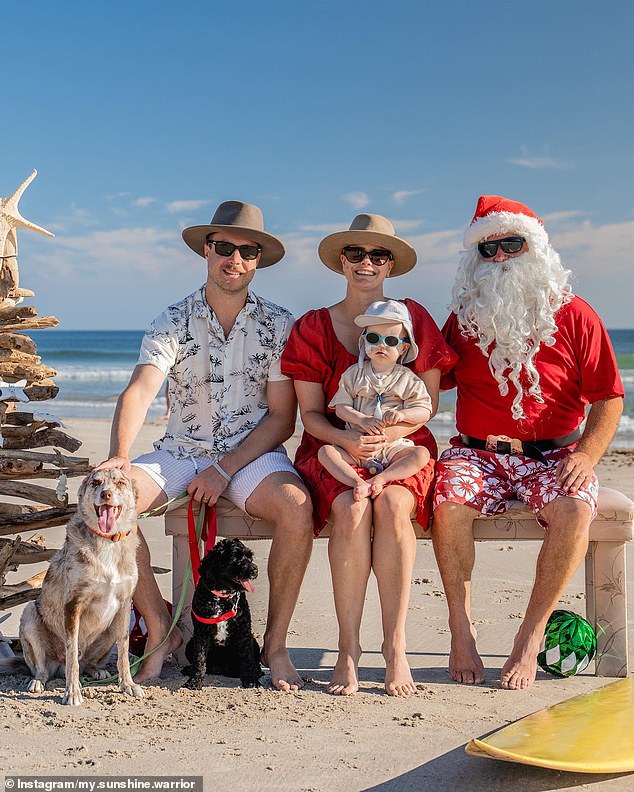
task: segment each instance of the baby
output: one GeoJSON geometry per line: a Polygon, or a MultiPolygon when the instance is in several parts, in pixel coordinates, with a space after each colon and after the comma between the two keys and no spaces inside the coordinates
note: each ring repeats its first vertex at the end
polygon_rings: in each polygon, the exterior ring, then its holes
{"type": "MultiPolygon", "coordinates": [[[[415,342],[410,314],[406,306],[398,300],[372,302],[365,314],[355,317],[355,324],[365,329],[359,340],[360,355],[358,363],[351,366],[342,374],[338,389],[329,406],[348,427],[358,428],[365,434],[382,434],[385,428],[397,424],[410,424],[413,430],[430,419],[432,406],[431,399],[423,382],[413,371],[400,364],[414,361],[418,355],[418,348],[415,342]]],[[[426,465],[430,458],[429,451],[406,438],[401,438],[386,444],[378,457],[368,461],[355,458],[342,448],[332,445],[324,445],[319,449],[318,458],[322,465],[339,481],[352,487],[354,500],[378,496],[387,483],[412,476],[426,465]],[[365,468],[373,475],[365,481],[359,474],[358,468],[365,468]]]]}

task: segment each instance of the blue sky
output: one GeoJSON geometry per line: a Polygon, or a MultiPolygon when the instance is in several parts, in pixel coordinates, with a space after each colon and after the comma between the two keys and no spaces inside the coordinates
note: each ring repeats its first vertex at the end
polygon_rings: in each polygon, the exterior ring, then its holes
{"type": "Polygon", "coordinates": [[[182,227],[208,222],[219,201],[238,198],[263,208],[267,229],[283,238],[288,253],[281,263],[256,275],[255,291],[300,313],[335,301],[343,295],[343,281],[320,263],[315,248],[326,233],[347,228],[359,210],[385,214],[417,249],[420,261],[412,273],[389,282],[390,297],[410,296],[425,304],[440,323],[444,320],[462,235],[480,193],[496,193],[526,202],[544,219],[552,240],[575,275],[575,291],[592,303],[609,327],[633,327],[634,173],[633,6],[625,2],[490,2],[246,2],[125,2],[14,3],[3,9],[5,80],[0,195],[9,196],[35,167],[40,172],[19,203],[23,216],[57,234],[54,240],[25,230],[18,234],[21,285],[33,289],[39,314],[55,314],[65,329],[143,328],[166,305],[189,293],[204,280],[204,263],[180,239],[182,227]]]}

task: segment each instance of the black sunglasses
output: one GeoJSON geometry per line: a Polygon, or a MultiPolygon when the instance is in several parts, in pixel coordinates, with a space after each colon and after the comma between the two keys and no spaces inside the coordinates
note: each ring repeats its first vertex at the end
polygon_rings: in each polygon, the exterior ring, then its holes
{"type": "Polygon", "coordinates": [[[354,264],[362,262],[366,256],[370,259],[371,263],[377,266],[383,266],[393,258],[392,254],[389,250],[378,249],[366,251],[359,247],[350,246],[343,248],[342,253],[349,262],[354,264]]]}
{"type": "Polygon", "coordinates": [[[481,256],[486,259],[493,258],[497,253],[500,247],[505,254],[514,254],[519,252],[522,248],[526,241],[522,236],[512,236],[500,240],[488,241],[482,242],[478,244],[478,249],[481,256]]]}
{"type": "Polygon", "coordinates": [[[382,342],[389,347],[395,347],[402,343],[408,343],[408,338],[403,339],[393,335],[383,336],[373,331],[364,333],[364,338],[372,346],[376,345],[382,342]]]}
{"type": "Polygon", "coordinates": [[[240,255],[243,260],[250,261],[256,259],[261,251],[261,247],[257,245],[244,244],[238,245],[225,241],[209,239],[205,241],[207,245],[213,245],[217,254],[224,257],[229,257],[233,254],[235,250],[238,250],[240,255]]]}

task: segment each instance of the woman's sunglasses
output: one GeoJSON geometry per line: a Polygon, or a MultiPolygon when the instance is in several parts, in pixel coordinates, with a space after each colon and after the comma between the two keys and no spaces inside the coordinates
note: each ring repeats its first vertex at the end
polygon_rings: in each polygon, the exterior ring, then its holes
{"type": "Polygon", "coordinates": [[[514,254],[519,253],[526,241],[522,236],[512,236],[503,239],[491,241],[486,241],[478,244],[478,249],[481,256],[486,259],[493,258],[497,253],[500,247],[505,254],[514,254]]]}
{"type": "Polygon", "coordinates": [[[349,262],[354,264],[362,262],[366,256],[370,259],[371,263],[377,266],[383,266],[393,258],[390,251],[382,249],[378,249],[366,251],[359,247],[350,246],[343,248],[342,253],[349,262]]]}
{"type": "Polygon", "coordinates": [[[261,246],[246,244],[238,245],[225,241],[209,239],[205,243],[210,246],[213,245],[217,254],[224,257],[230,257],[237,248],[242,259],[248,261],[256,259],[261,250],[261,246]]]}
{"type": "Polygon", "coordinates": [[[368,344],[373,345],[371,346],[377,345],[382,342],[389,347],[395,347],[402,343],[408,343],[408,338],[403,339],[393,335],[383,336],[373,331],[364,333],[364,337],[368,344]]]}

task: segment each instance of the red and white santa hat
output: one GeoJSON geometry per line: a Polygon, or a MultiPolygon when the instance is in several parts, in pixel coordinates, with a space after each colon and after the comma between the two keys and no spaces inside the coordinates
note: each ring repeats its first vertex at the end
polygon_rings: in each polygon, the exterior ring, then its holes
{"type": "Polygon", "coordinates": [[[479,197],[474,217],[464,235],[464,247],[469,248],[491,236],[502,234],[514,234],[522,236],[527,240],[529,248],[535,250],[549,244],[549,240],[541,219],[527,206],[519,202],[495,195],[484,195],[479,197]]]}

